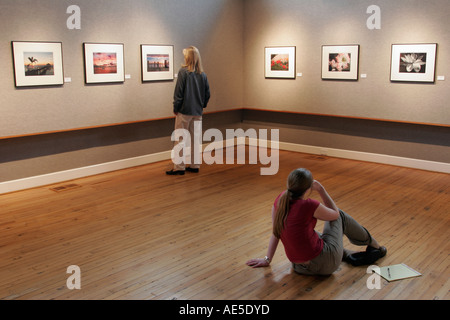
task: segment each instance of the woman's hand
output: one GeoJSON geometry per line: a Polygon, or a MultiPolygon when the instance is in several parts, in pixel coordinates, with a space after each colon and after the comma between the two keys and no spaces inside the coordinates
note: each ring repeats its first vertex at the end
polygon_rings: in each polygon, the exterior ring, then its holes
{"type": "Polygon", "coordinates": [[[267,267],[271,264],[268,261],[263,258],[255,258],[257,259],[252,259],[246,262],[247,265],[252,267],[254,268],[263,267],[267,267]]]}
{"type": "Polygon", "coordinates": [[[323,189],[323,186],[316,180],[314,180],[312,184],[311,188],[313,191],[317,191],[317,192],[323,189]]]}
{"type": "Polygon", "coordinates": [[[314,213],[314,218],[325,221],[333,221],[339,219],[339,210],[338,208],[323,186],[316,180],[314,180],[311,189],[318,192],[323,202],[323,206],[321,203],[314,213]]]}

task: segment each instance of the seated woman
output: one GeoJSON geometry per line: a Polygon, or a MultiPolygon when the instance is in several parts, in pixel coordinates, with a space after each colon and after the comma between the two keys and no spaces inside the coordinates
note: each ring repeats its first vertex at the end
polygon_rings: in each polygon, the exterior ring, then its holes
{"type": "Polygon", "coordinates": [[[338,208],[323,186],[318,181],[314,180],[310,171],[301,167],[291,172],[287,182],[288,189],[282,192],[275,201],[272,210],[273,233],[270,239],[266,258],[250,259],[246,264],[252,267],[268,267],[278,247],[279,239],[283,243],[287,257],[292,262],[294,270],[299,274],[314,275],[329,275],[336,271],[343,260],[355,265],[369,265],[385,255],[387,251],[385,247],[380,246],[367,230],[349,215],[338,208]],[[352,244],[368,247],[364,252],[351,252],[343,248],[343,235],[346,235],[352,244]],[[323,204],[318,201],[307,198],[308,190],[318,192],[322,200],[323,204]],[[315,231],[317,219],[326,221],[322,234],[315,231]]]}

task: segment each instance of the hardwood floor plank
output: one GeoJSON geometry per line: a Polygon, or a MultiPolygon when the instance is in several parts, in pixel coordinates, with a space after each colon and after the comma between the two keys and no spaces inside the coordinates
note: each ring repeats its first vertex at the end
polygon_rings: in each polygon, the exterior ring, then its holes
{"type": "MultiPolygon", "coordinates": [[[[289,300],[304,299],[450,299],[449,208],[450,192],[449,175],[364,162],[327,157],[319,159],[308,154],[280,151],[280,171],[274,176],[260,176],[260,165],[231,164],[202,166],[200,173],[176,177],[165,176],[164,172],[171,163],[166,161],[0,196],[2,205],[0,220],[0,299],[201,299],[289,300]],[[271,208],[274,200],[286,186],[287,174],[296,167],[307,167],[326,188],[339,207],[360,221],[380,243],[388,247],[388,255],[377,262],[381,266],[404,263],[422,273],[421,277],[393,282],[381,281],[381,289],[368,290],[366,283],[369,276],[366,267],[354,267],[342,262],[340,269],[328,277],[302,276],[295,273],[286,257],[281,242],[270,268],[254,269],[244,265],[247,259],[265,256],[271,231],[271,208]],[[67,267],[74,264],[81,267],[81,290],[70,290],[66,287],[67,267]],[[58,193],[50,189],[70,184],[78,186],[58,193]]],[[[348,248],[364,250],[350,244],[346,238],[344,242],[348,248]]],[[[322,231],[323,222],[318,222],[317,230],[322,231]]]]}

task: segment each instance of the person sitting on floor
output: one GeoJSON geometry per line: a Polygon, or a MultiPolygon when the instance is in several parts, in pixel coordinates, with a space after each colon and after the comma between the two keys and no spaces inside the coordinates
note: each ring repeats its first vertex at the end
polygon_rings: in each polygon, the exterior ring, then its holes
{"type": "Polygon", "coordinates": [[[376,241],[367,230],[348,214],[338,208],[323,186],[315,180],[309,170],[302,168],[292,171],[288,177],[287,190],[283,191],[276,199],[272,210],[273,232],[269,242],[266,258],[258,258],[247,261],[247,265],[253,267],[268,267],[276,251],[280,239],[283,244],[287,257],[292,263],[294,271],[300,274],[311,275],[329,275],[336,271],[343,260],[354,265],[369,265],[386,255],[387,250],[376,241]],[[351,243],[360,246],[367,246],[366,250],[361,252],[353,252],[343,248],[343,235],[347,236],[351,243]],[[323,232],[320,233],[314,230],[318,219],[325,221],[323,232]],[[306,196],[313,191],[317,192],[321,197],[323,204],[306,196]]]}

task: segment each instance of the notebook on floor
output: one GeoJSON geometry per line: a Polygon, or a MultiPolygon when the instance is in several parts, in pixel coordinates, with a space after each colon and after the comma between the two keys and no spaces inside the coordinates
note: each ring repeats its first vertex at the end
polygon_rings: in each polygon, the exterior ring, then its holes
{"type": "Polygon", "coordinates": [[[402,263],[403,264],[399,264],[377,268],[376,267],[373,271],[380,275],[381,276],[388,281],[393,281],[398,280],[415,277],[421,276],[422,274],[402,263]]]}

